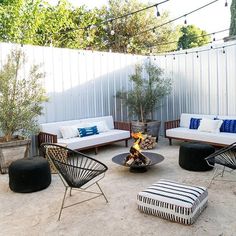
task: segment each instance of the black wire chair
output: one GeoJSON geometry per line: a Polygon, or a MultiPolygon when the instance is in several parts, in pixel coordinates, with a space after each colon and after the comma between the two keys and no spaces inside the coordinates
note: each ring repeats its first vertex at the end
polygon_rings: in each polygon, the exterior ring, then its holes
{"type": "Polygon", "coordinates": [[[218,180],[231,181],[235,181],[235,180],[217,179],[215,178],[219,176],[223,177],[225,171],[231,172],[235,170],[236,170],[236,142],[230,145],[225,147],[225,148],[220,149],[214,153],[205,158],[205,159],[209,166],[215,167],[215,170],[213,175],[208,185],[209,187],[214,179],[218,180]],[[223,168],[219,168],[222,167],[223,165],[223,168]]]}
{"type": "Polygon", "coordinates": [[[48,158],[53,164],[65,187],[65,191],[60,210],[58,220],[60,220],[63,209],[91,200],[100,196],[103,196],[108,203],[108,201],[98,182],[100,180],[105,176],[105,172],[109,169],[107,166],[99,161],[88,156],[82,153],[67,148],[59,145],[48,143],[43,143],[41,146],[42,151],[44,156],[48,158]],[[71,195],[72,189],[75,189],[92,194],[96,195],[85,200],[65,206],[65,201],[68,189],[70,189],[70,197],[71,195]],[[94,184],[96,184],[100,191],[99,192],[89,191],[85,190],[94,184]]]}

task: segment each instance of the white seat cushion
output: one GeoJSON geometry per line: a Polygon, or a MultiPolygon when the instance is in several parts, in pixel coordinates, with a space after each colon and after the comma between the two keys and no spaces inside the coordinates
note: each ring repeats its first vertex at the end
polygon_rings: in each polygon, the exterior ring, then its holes
{"type": "Polygon", "coordinates": [[[125,139],[130,137],[130,133],[129,131],[119,130],[113,129],[115,130],[109,130],[109,131],[93,135],[84,137],[78,137],[67,139],[61,139],[63,138],[58,139],[58,143],[63,143],[67,144],[67,147],[71,149],[80,149],[93,146],[99,145],[104,143],[113,142],[119,140],[125,139]]]}
{"type": "Polygon", "coordinates": [[[166,130],[166,134],[168,138],[169,137],[180,139],[186,139],[190,140],[197,141],[209,142],[219,144],[229,145],[234,142],[235,142],[236,138],[236,133],[229,133],[221,132],[216,134],[216,133],[201,132],[195,129],[191,129],[180,127],[176,128],[166,130]]]}
{"type": "Polygon", "coordinates": [[[138,209],[143,212],[149,214],[155,215],[169,220],[174,221],[185,224],[190,224],[194,223],[197,218],[201,213],[203,209],[207,206],[208,198],[208,193],[206,187],[192,186],[178,183],[173,181],[161,179],[161,180],[142,191],[138,194],[137,199],[138,209]]]}

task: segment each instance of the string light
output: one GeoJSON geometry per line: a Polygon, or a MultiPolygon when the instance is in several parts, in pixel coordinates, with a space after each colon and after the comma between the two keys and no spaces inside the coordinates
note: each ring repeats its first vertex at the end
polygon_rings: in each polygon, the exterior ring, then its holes
{"type": "Polygon", "coordinates": [[[186,26],[187,23],[186,14],[185,17],[184,23],[186,26]]]}
{"type": "MultiPolygon", "coordinates": [[[[226,54],[225,48],[228,47],[235,46],[236,44],[236,43],[233,43],[233,44],[222,46],[217,47],[213,48],[199,50],[197,51],[193,51],[181,53],[181,52],[177,54],[164,54],[165,57],[169,56],[173,56],[174,58],[173,57],[174,61],[176,59],[176,55],[180,55],[189,54],[195,53],[197,54],[197,58],[199,57],[199,53],[202,52],[211,51],[209,50],[215,49],[213,50],[222,49],[222,53],[225,54],[226,54]]],[[[159,56],[163,56],[163,54],[161,55],[157,55],[159,56]]]]}
{"type": "Polygon", "coordinates": [[[229,6],[228,5],[228,4],[227,0],[225,2],[225,7],[229,6]]]}
{"type": "Polygon", "coordinates": [[[213,41],[216,41],[215,37],[215,33],[213,33],[213,41]]]}
{"type": "Polygon", "coordinates": [[[158,17],[162,16],[161,15],[158,9],[158,3],[156,6],[156,16],[158,17]]]}
{"type": "Polygon", "coordinates": [[[204,5],[200,7],[185,14],[173,19],[162,24],[148,29],[136,34],[131,37],[133,37],[143,34],[151,30],[159,28],[164,26],[168,24],[178,20],[189,15],[202,9],[220,0],[215,0],[210,2],[209,3],[204,5]]]}
{"type": "MultiPolygon", "coordinates": [[[[206,36],[218,34],[226,31],[229,31],[229,27],[228,29],[220,30],[215,32],[204,34],[197,36],[192,37],[192,39],[194,39],[201,38],[206,36]]],[[[160,43],[158,43],[154,45],[152,45],[152,47],[156,47],[158,46],[172,44],[180,42],[177,40],[176,41],[172,41],[160,43]]],[[[216,41],[215,39],[214,41],[216,41]]]]}

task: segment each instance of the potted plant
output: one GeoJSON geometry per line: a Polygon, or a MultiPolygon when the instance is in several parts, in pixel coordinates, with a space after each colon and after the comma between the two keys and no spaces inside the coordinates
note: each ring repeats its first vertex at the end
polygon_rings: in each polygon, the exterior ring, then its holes
{"type": "Polygon", "coordinates": [[[135,73],[131,75],[129,79],[132,83],[132,88],[128,91],[120,91],[117,93],[117,97],[124,100],[125,104],[128,106],[129,110],[131,116],[135,116],[137,119],[137,121],[132,121],[132,132],[140,132],[149,134],[153,136],[158,140],[159,131],[161,123],[162,122],[154,120],[154,111],[160,106],[162,98],[170,93],[171,89],[171,79],[163,77],[163,70],[154,64],[149,61],[143,67],[138,64],[135,69],[135,73]]]}
{"type": "Polygon", "coordinates": [[[25,65],[26,62],[25,55],[21,50],[12,50],[8,56],[6,62],[2,67],[0,71],[0,146],[0,167],[1,173],[6,173],[9,165],[14,160],[28,157],[30,141],[29,136],[38,130],[37,117],[42,114],[43,107],[42,103],[48,100],[46,96],[40,80],[44,77],[43,73],[39,72],[39,65],[32,65],[30,68],[25,65]],[[29,69],[27,74],[27,68],[29,69]]]}

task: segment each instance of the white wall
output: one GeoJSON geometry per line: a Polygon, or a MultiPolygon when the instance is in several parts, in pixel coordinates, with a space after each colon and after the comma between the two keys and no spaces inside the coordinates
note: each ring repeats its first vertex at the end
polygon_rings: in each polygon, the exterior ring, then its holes
{"type": "Polygon", "coordinates": [[[178,118],[181,112],[229,115],[236,115],[236,40],[213,47],[218,47],[218,49],[210,49],[209,45],[205,47],[190,49],[186,55],[184,51],[180,51],[173,56],[173,53],[162,55],[149,57],[125,54],[65,49],[24,45],[25,46],[4,43],[0,43],[0,67],[4,63],[6,56],[12,48],[19,47],[26,53],[29,63],[42,64],[41,70],[47,72],[43,82],[48,94],[50,98],[50,102],[45,104],[45,115],[39,118],[40,123],[72,119],[101,116],[106,115],[113,115],[116,120],[126,120],[128,116],[128,109],[117,100],[114,96],[118,90],[130,88],[129,75],[134,72],[134,67],[137,62],[141,63],[150,60],[157,64],[165,70],[165,76],[170,77],[173,81],[173,89],[171,95],[163,100],[162,107],[155,114],[155,118],[163,120],[168,120],[178,118]],[[225,46],[225,55],[222,51],[223,46],[225,46]],[[197,57],[196,51],[200,51],[199,52],[197,57]]]}

